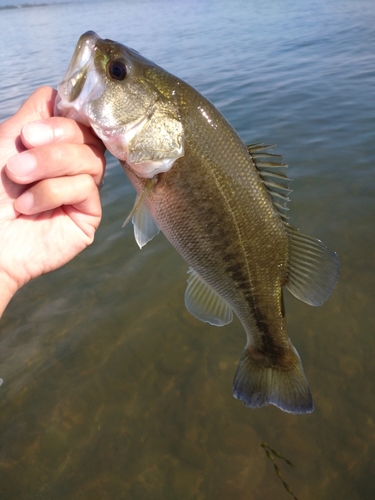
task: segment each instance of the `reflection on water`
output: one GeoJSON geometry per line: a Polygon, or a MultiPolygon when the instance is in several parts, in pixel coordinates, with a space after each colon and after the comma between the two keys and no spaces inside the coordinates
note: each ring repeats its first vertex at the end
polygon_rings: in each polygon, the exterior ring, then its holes
{"type": "Polygon", "coordinates": [[[312,308],[287,295],[286,303],[289,333],[301,356],[315,400],[315,413],[298,418],[271,407],[250,411],[231,396],[232,378],[246,340],[239,321],[220,329],[198,322],[186,312],[183,302],[187,267],[161,234],[140,252],[129,227],[120,226],[133,205],[133,191],[115,160],[110,159],[102,195],[104,218],[93,245],[63,269],[34,281],[17,294],[1,320],[0,375],[0,490],[2,499],[216,499],[260,500],[292,498],[285,490],[260,444],[264,441],[298,466],[294,470],[279,464],[284,479],[300,500],[374,498],[375,412],[373,393],[375,380],[373,295],[375,276],[374,249],[374,102],[371,96],[374,73],[374,14],[371,1],[304,4],[298,0],[276,5],[237,1],[229,9],[221,2],[172,3],[157,1],[96,3],[3,11],[0,50],[4,77],[0,84],[0,114],[3,118],[16,109],[33,88],[43,83],[56,85],[64,73],[79,35],[88,29],[130,45],[203,91],[223,112],[247,142],[277,143],[294,179],[290,222],[324,241],[341,255],[342,273],[338,287],[323,308],[312,308]]]}

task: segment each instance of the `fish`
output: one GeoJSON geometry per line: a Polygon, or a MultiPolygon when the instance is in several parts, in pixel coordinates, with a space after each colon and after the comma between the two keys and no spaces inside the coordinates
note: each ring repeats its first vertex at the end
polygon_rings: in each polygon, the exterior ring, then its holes
{"type": "Polygon", "coordinates": [[[228,325],[236,313],[246,333],[246,343],[233,380],[233,395],[248,407],[256,408],[271,404],[286,412],[297,414],[311,413],[314,408],[312,395],[297,351],[288,337],[283,295],[284,287],[307,304],[319,307],[329,297],[338,280],[340,269],[338,255],[319,240],[306,235],[288,223],[289,180],[281,156],[275,154],[272,148],[261,144],[246,145],[220,112],[193,87],[150,61],[135,50],[89,31],[81,36],[65,75],[59,85],[54,114],[71,118],[92,128],[108,149],[118,159],[136,191],[136,202],[126,222],[133,221],[135,239],[141,249],[161,231],[189,265],[185,302],[187,310],[199,320],[218,326],[228,325]]]}

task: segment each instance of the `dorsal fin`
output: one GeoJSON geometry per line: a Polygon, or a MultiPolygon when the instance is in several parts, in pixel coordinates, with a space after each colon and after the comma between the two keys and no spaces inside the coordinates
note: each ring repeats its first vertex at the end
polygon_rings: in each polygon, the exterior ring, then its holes
{"type": "Polygon", "coordinates": [[[288,187],[291,181],[286,174],[287,165],[282,163],[282,156],[268,152],[276,146],[269,146],[259,143],[257,144],[247,145],[247,149],[268,191],[271,196],[275,206],[284,220],[287,220],[286,212],[288,211],[287,204],[289,200],[289,194],[293,191],[288,187]]]}
{"type": "Polygon", "coordinates": [[[340,273],[340,265],[338,257],[336,253],[330,250],[319,240],[303,234],[297,229],[285,222],[285,227],[287,231],[289,239],[289,253],[288,276],[288,283],[285,285],[294,296],[308,304],[315,306],[320,306],[328,298],[336,284],[340,273]]]}

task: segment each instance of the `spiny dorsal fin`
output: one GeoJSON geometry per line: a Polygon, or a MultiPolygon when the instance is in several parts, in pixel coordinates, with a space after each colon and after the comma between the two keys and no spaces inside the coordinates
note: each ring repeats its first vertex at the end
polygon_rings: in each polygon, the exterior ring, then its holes
{"type": "Polygon", "coordinates": [[[289,200],[289,195],[292,190],[288,188],[291,181],[286,174],[287,165],[282,163],[282,156],[267,152],[276,146],[268,146],[259,143],[247,146],[248,151],[272,199],[282,218],[285,220],[287,219],[286,212],[288,211],[287,204],[289,200]]]}

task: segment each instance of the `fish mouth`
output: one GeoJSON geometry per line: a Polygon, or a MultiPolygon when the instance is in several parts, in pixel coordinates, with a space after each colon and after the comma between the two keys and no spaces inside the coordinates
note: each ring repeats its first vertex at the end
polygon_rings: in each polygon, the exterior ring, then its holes
{"type": "Polygon", "coordinates": [[[96,33],[89,31],[80,37],[68,68],[62,81],[58,86],[58,93],[55,101],[54,114],[72,119],[92,129],[111,153],[121,161],[125,162],[141,177],[150,178],[161,172],[166,172],[171,168],[175,160],[183,155],[183,137],[182,126],[177,117],[173,106],[168,107],[156,90],[144,89],[139,90],[140,84],[135,89],[130,89],[133,79],[125,86],[120,81],[120,87],[107,71],[109,61],[113,61],[119,54],[129,58],[129,68],[132,68],[132,50],[107,39],[103,40],[96,33]],[[171,126],[162,135],[164,143],[152,134],[153,125],[158,124],[165,118],[171,126]],[[124,106],[119,108],[118,103],[128,90],[124,106]],[[165,135],[170,143],[170,149],[165,150],[165,135]],[[176,148],[175,142],[181,141],[180,147],[176,148]],[[172,117],[168,114],[171,108],[172,117]]]}
{"type": "Polygon", "coordinates": [[[67,117],[93,129],[96,134],[104,143],[109,151],[119,159],[126,161],[128,156],[128,143],[144,126],[151,115],[157,98],[151,103],[144,114],[134,121],[118,126],[106,123],[106,120],[100,119],[90,111],[91,103],[100,98],[105,90],[105,83],[98,73],[95,63],[95,55],[98,50],[102,50],[102,45],[116,43],[108,39],[103,40],[94,31],[88,31],[80,37],[71,61],[62,81],[57,87],[58,93],[55,100],[54,109],[54,115],[67,117]]]}
{"type": "Polygon", "coordinates": [[[62,81],[57,87],[58,93],[55,101],[54,110],[55,116],[62,116],[71,118],[90,127],[90,122],[85,111],[85,106],[88,102],[98,99],[102,94],[104,90],[104,86],[95,68],[94,55],[97,43],[101,39],[95,32],[89,31],[80,37],[74,54],[62,81]]]}

